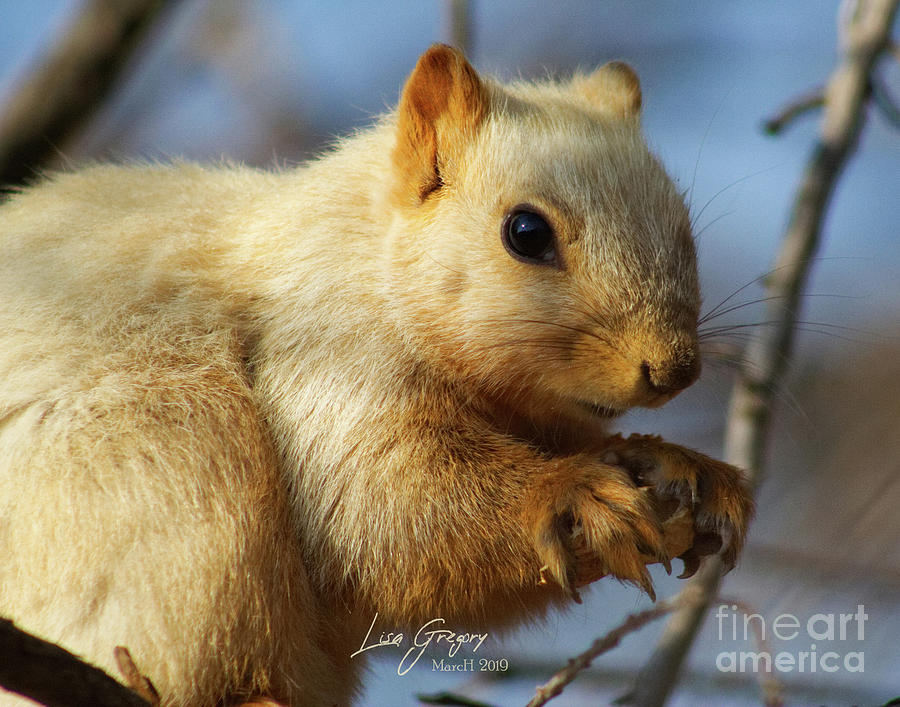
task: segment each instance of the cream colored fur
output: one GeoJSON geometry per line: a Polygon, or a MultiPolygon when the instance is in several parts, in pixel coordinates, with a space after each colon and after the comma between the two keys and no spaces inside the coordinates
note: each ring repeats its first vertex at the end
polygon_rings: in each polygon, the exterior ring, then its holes
{"type": "MultiPolygon", "coordinates": [[[[647,388],[640,363],[668,361],[695,346],[699,295],[687,213],[675,188],[643,143],[634,103],[607,73],[592,98],[584,76],[572,83],[519,84],[475,83],[477,95],[423,120],[434,129],[442,186],[423,200],[404,203],[396,113],[310,164],[282,172],[196,164],[97,166],[55,175],[11,197],[0,210],[0,612],[115,674],[113,647],[124,644],[170,705],[208,705],[266,694],[292,705],[345,704],[357,688],[361,658],[350,659],[375,612],[397,629],[436,615],[483,630],[539,615],[570,592],[572,556],[550,529],[561,516],[592,527],[593,546],[609,572],[641,584],[646,577],[637,550],[659,549],[659,523],[622,468],[600,463],[606,421],[587,412],[575,399],[619,410],[669,399],[647,388]],[[560,269],[518,262],[505,253],[499,233],[506,211],[523,202],[539,208],[555,223],[564,265],[560,269]],[[474,126],[449,131],[474,99],[483,113],[474,126]],[[547,565],[557,581],[539,586],[541,565],[547,565]]],[[[708,527],[735,527],[739,544],[751,506],[734,474],[724,500],[707,512],[708,527]]],[[[420,64],[418,77],[459,86],[457,54],[436,47],[437,70],[420,64]]],[[[400,110],[413,110],[413,83],[400,110]]]]}

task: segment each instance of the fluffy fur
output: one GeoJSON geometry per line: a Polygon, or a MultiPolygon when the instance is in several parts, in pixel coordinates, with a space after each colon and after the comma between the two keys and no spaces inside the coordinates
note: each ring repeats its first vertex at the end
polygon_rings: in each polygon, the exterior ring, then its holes
{"type": "Polygon", "coordinates": [[[481,629],[509,625],[567,600],[579,576],[568,533],[578,524],[607,573],[646,586],[645,555],[664,559],[660,518],[636,485],[632,458],[655,468],[661,493],[696,488],[698,530],[719,532],[738,551],[752,505],[736,470],[685,450],[675,465],[665,461],[681,449],[652,438],[606,439],[607,418],[635,405],[660,405],[696,378],[699,292],[688,214],[674,186],[644,144],[639,127],[640,86],[630,68],[617,63],[571,81],[503,86],[480,77],[456,51],[438,45],[424,54],[405,87],[398,110],[313,163],[283,173],[189,164],[98,166],[52,177],[11,197],[0,211],[0,611],[23,628],[59,643],[114,673],[113,646],[125,645],[169,705],[215,705],[266,695],[290,705],[347,703],[357,687],[361,658],[349,659],[377,610],[385,624],[400,629],[437,616],[481,629]],[[519,263],[505,251],[499,232],[507,212],[523,202],[542,212],[556,232],[558,264],[519,263]]]}

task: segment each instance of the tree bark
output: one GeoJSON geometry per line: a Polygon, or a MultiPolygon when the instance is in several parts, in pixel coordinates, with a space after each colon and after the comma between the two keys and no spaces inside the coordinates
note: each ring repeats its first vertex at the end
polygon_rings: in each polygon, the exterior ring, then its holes
{"type": "Polygon", "coordinates": [[[50,52],[10,99],[0,119],[0,189],[6,190],[25,183],[55,161],[72,136],[83,127],[110,94],[143,39],[165,9],[176,4],[178,0],[89,0],[56,47],[50,52]]]}

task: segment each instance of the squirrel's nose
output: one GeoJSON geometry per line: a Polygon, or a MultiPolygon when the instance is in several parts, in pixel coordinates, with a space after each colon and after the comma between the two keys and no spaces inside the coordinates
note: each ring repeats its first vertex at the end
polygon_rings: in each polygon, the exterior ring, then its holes
{"type": "Polygon", "coordinates": [[[654,392],[662,395],[675,393],[686,388],[696,381],[700,373],[700,358],[695,349],[683,351],[669,359],[657,362],[644,361],[641,366],[641,372],[645,381],[654,392]]]}

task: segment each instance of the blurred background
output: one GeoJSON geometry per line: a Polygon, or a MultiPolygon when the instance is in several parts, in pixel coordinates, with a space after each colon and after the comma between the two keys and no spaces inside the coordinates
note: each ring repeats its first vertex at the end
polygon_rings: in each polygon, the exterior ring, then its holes
{"type": "MultiPolygon", "coordinates": [[[[813,640],[804,629],[793,642],[766,635],[772,652],[864,653],[863,670],[776,672],[789,704],[880,704],[900,694],[900,272],[900,129],[873,109],[856,153],[842,176],[826,221],[824,242],[804,304],[798,350],[779,401],[768,474],[760,493],[758,517],[741,563],[726,579],[722,594],[746,603],[770,622],[783,613],[797,617],[802,625],[816,614],[855,613],[862,604],[868,617],[862,640],[853,629],[846,640],[813,640]]],[[[817,112],[800,118],[780,137],[765,137],[760,124],[787,102],[825,83],[837,58],[837,0],[758,0],[744,2],[652,0],[604,1],[470,0],[468,54],[478,70],[504,78],[563,74],[616,58],[631,62],[642,79],[647,137],[692,203],[708,310],[748,283],[728,304],[751,302],[762,295],[753,281],[768,270],[787,221],[790,202],[816,133],[817,112]]],[[[395,103],[404,78],[428,44],[451,39],[448,6],[438,0],[312,2],[308,0],[183,0],[162,17],[138,50],[110,100],[77,135],[58,148],[62,166],[93,160],[231,160],[269,167],[288,167],[323,150],[339,135],[365,126],[395,103]]],[[[448,690],[493,704],[525,704],[536,685],[628,614],[650,605],[638,591],[604,579],[584,594],[584,604],[508,636],[491,635],[477,655],[509,660],[507,673],[441,674],[424,659],[404,677],[397,674],[398,654],[373,662],[360,705],[417,705],[415,694],[448,690]]],[[[76,0],[0,0],[0,109],[82,8],[76,0]]],[[[700,382],[662,410],[633,413],[621,421],[622,431],[657,432],[672,440],[719,456],[731,378],[728,366],[709,363],[700,382]]],[[[757,675],[720,671],[722,653],[759,650],[739,622],[737,640],[710,618],[696,645],[672,705],[759,705],[757,675]]],[[[626,690],[662,628],[657,622],[605,655],[553,704],[604,705],[626,690]]],[[[880,84],[900,98],[900,62],[884,59],[877,70],[880,84]]],[[[716,322],[758,324],[762,311],[751,303],[716,322]]],[[[653,568],[660,597],[674,594],[682,583],[653,568]]],[[[722,339],[724,346],[741,347],[752,326],[722,339]]]]}

